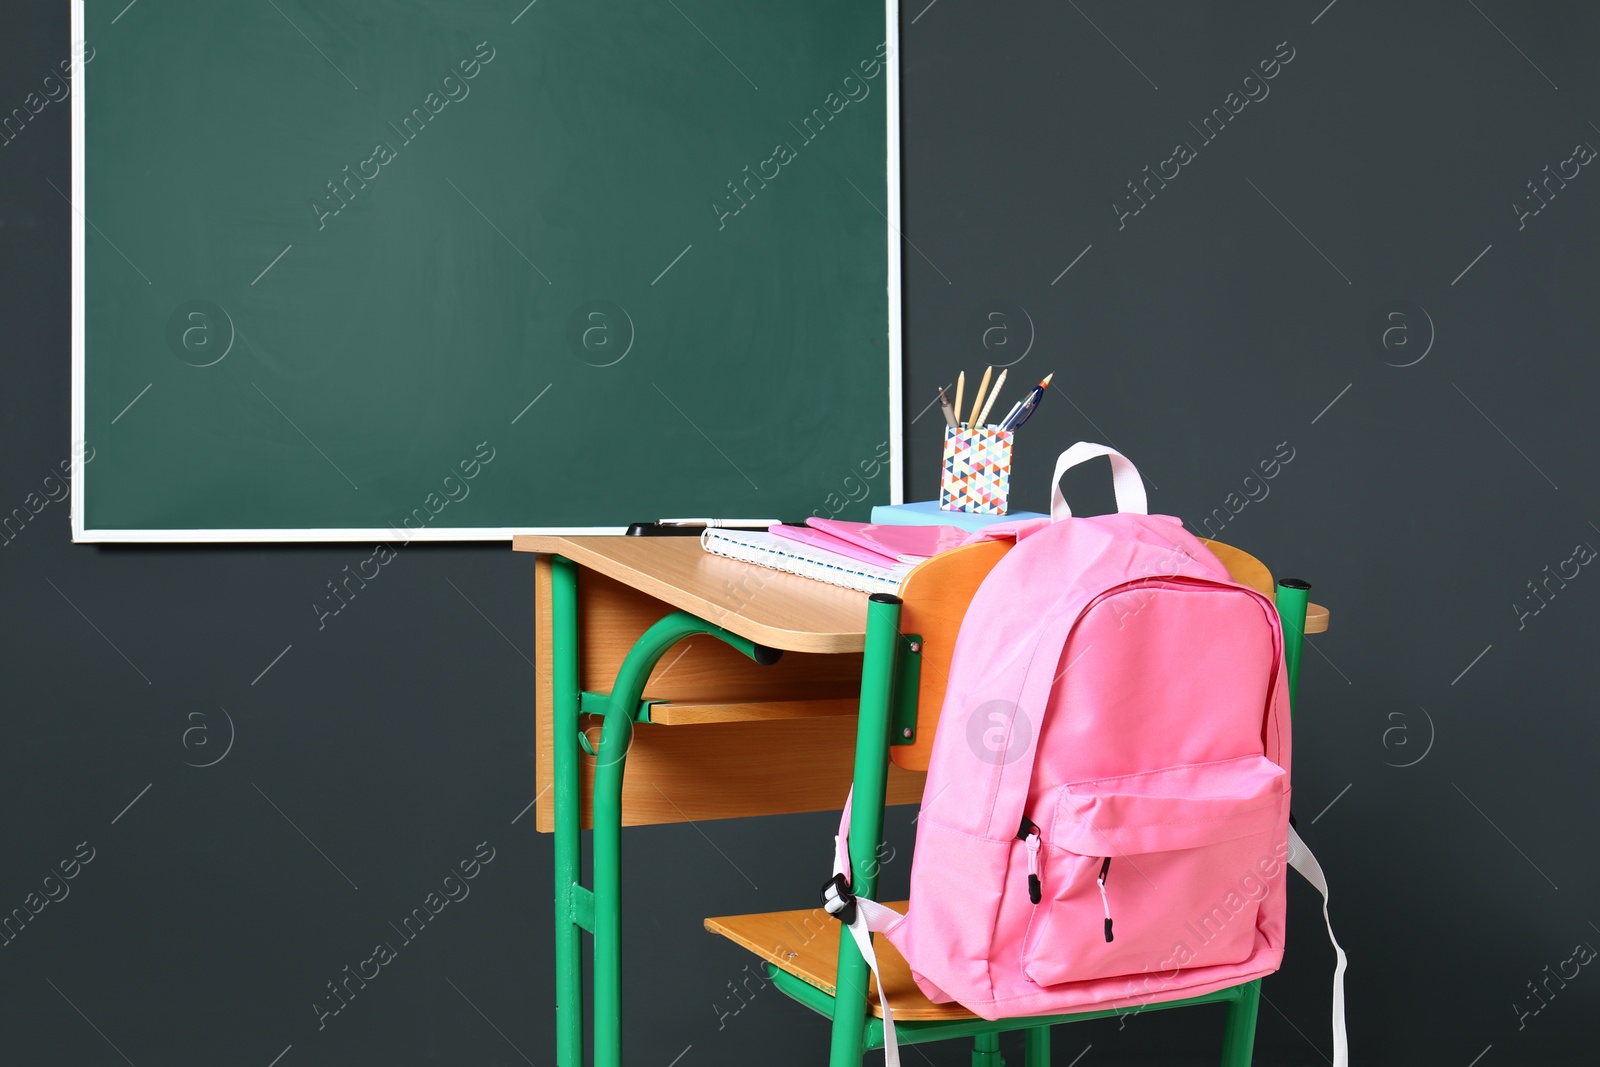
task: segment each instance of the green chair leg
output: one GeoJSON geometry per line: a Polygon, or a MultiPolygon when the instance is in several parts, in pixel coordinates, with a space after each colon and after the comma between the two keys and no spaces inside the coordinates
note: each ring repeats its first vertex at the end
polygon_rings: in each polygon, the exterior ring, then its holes
{"type": "Polygon", "coordinates": [[[1025,1032],[1025,1067],[1050,1067],[1050,1040],[1051,1028],[1047,1026],[1032,1027],[1025,1032]]]}
{"type": "Polygon", "coordinates": [[[1239,998],[1230,1004],[1226,1021],[1221,1063],[1223,1067],[1247,1067],[1251,1064],[1260,997],[1260,980],[1258,979],[1244,987],[1239,998]]]}
{"type": "Polygon", "coordinates": [[[1310,587],[1309,583],[1299,579],[1285,578],[1278,582],[1276,592],[1276,602],[1283,629],[1285,662],[1287,673],[1291,712],[1296,704],[1301,657],[1305,638],[1304,630],[1310,587]]]}
{"type": "Polygon", "coordinates": [[[999,1049],[999,1033],[986,1033],[977,1035],[973,1038],[973,1049],[971,1061],[972,1067],[1004,1067],[1004,1061],[999,1049]]]}
{"type": "MultiPolygon", "coordinates": [[[[852,891],[870,898],[876,897],[878,851],[881,840],[887,778],[890,714],[899,632],[900,598],[886,594],[873,594],[869,599],[853,780],[854,791],[849,834],[852,891]]],[[[850,934],[841,925],[829,1067],[860,1067],[863,1052],[869,969],[850,934]]]]}

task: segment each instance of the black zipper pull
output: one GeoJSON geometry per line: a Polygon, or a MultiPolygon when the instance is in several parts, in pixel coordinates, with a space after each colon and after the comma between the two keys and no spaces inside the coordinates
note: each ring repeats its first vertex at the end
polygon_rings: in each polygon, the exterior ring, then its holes
{"type": "Polygon", "coordinates": [[[1102,900],[1104,911],[1104,934],[1105,940],[1108,944],[1113,941],[1113,925],[1106,888],[1106,880],[1111,862],[1111,857],[1105,857],[1098,877],[1097,883],[1102,900]]]}
{"type": "Polygon", "coordinates": [[[1039,851],[1041,840],[1039,828],[1025,816],[1022,816],[1016,836],[1027,844],[1028,851],[1029,889],[1030,902],[1037,906],[1042,900],[1042,889],[1039,862],[1039,851]]]}

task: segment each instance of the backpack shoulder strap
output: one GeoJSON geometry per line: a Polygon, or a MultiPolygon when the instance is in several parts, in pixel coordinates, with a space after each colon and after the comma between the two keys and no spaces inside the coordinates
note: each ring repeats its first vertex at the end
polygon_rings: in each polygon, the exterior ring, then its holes
{"type": "MultiPolygon", "coordinates": [[[[873,900],[849,893],[849,884],[852,878],[848,847],[848,836],[853,796],[853,786],[843,807],[839,831],[835,838],[833,877],[822,887],[823,907],[842,923],[853,939],[877,982],[883,1015],[885,1067],[901,1067],[893,1018],[871,937],[872,932],[884,932],[903,920],[904,916],[873,900]]],[[[836,989],[836,996],[844,992],[836,989]]]]}
{"type": "Polygon", "coordinates": [[[1336,966],[1334,974],[1332,999],[1333,1067],[1348,1067],[1348,1051],[1345,1016],[1344,977],[1347,967],[1347,957],[1333,934],[1329,909],[1329,890],[1325,876],[1315,856],[1299,836],[1292,826],[1289,831],[1290,849],[1288,863],[1319,892],[1323,899],[1323,910],[1330,940],[1336,953],[1336,966]]]}

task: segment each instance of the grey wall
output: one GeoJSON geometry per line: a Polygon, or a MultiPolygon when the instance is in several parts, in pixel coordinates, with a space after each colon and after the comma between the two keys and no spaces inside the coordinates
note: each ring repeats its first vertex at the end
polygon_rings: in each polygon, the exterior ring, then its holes
{"type": "MultiPolygon", "coordinates": [[[[1508,3],[970,4],[913,0],[904,14],[908,484],[919,499],[935,491],[940,419],[922,406],[961,369],[1014,361],[1014,382],[1055,371],[1059,389],[1019,439],[1017,504],[1043,507],[1053,455],[1078,437],[1114,442],[1144,468],[1154,508],[1180,516],[1311,582],[1335,623],[1306,656],[1295,768],[1299,824],[1333,878],[1337,926],[1349,952],[1351,1036],[1362,1064],[1593,1063],[1600,978],[1569,962],[1578,943],[1598,944],[1593,655],[1600,581],[1582,561],[1600,542],[1592,348],[1600,192],[1572,146],[1600,143],[1599,15],[1589,5],[1508,3]],[[1209,144],[1193,129],[1286,40],[1294,55],[1209,144]],[[1134,216],[1125,183],[1161,166],[1181,140],[1196,153],[1134,216]],[[1538,213],[1525,182],[1580,167],[1538,213]],[[1249,478],[1287,442],[1274,479],[1249,478]]],[[[411,546],[321,631],[308,604],[370,547],[98,548],[68,544],[66,504],[50,503],[0,550],[5,742],[0,748],[0,913],[57,895],[0,950],[0,1056],[6,1063],[507,1064],[552,1062],[548,842],[517,816],[531,800],[531,566],[500,547],[411,546]],[[412,943],[390,930],[483,843],[493,857],[412,943]],[[319,1022],[313,1004],[385,939],[400,952],[345,1010],[319,1022]]],[[[807,903],[828,856],[828,815],[636,830],[628,834],[630,1063],[821,1063],[825,1025],[752,979],[734,1000],[747,958],[699,931],[700,916],[807,903]]],[[[67,107],[55,103],[0,150],[3,359],[0,504],[21,507],[69,455],[68,203],[67,107]]],[[[1327,1056],[1330,959],[1312,893],[1296,885],[1287,965],[1265,984],[1258,1062],[1319,1064],[1327,1056]]],[[[1059,1031],[1058,1063],[1207,1062],[1221,1017],[1203,1012],[1059,1031]]],[[[65,5],[15,6],[5,21],[0,104],[9,111],[69,52],[65,5]]],[[[897,814],[889,887],[904,886],[909,814],[897,814]]],[[[1094,470],[1067,479],[1075,498],[1107,506],[1094,470]]],[[[965,1063],[958,1044],[925,1048],[929,1063],[965,1063]]]]}

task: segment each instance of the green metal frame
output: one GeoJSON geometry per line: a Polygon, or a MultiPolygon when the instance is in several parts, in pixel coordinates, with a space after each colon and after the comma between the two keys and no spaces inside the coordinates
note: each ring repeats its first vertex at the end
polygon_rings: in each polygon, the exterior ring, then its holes
{"type": "Polygon", "coordinates": [[[1283,625],[1285,662],[1292,710],[1296,698],[1304,638],[1304,629],[1309,599],[1310,584],[1299,579],[1287,578],[1278,582],[1276,600],[1279,615],[1283,625]]]}
{"type": "MultiPolygon", "coordinates": [[[[652,702],[643,699],[642,689],[656,664],[680,640],[699,633],[716,637],[760,663],[773,662],[772,651],[684,611],[671,612],[645,631],[625,657],[610,694],[585,693],[578,688],[578,621],[576,564],[553,555],[551,576],[553,687],[555,889],[558,1067],[584,1067],[582,930],[594,935],[594,1067],[621,1067],[620,831],[623,771],[635,721],[648,722],[652,702]],[[593,889],[581,885],[578,757],[581,748],[597,756],[593,800],[593,889]],[[598,750],[579,734],[580,713],[604,718],[598,750]]],[[[855,788],[849,842],[854,894],[876,897],[890,746],[914,741],[921,639],[899,633],[900,598],[877,593],[869,598],[853,778],[855,788]]],[[[1223,1067],[1249,1067],[1261,992],[1259,979],[1200,996],[1145,1006],[1023,1019],[902,1022],[895,1029],[901,1045],[971,1036],[973,1067],[1000,1067],[999,1034],[1023,1030],[1026,1067],[1049,1067],[1051,1026],[1095,1018],[1218,1003],[1229,1004],[1221,1058],[1223,1067]]],[[[835,997],[769,964],[767,969],[776,989],[832,1020],[829,1067],[858,1067],[864,1051],[883,1047],[883,1024],[868,1013],[868,968],[854,941],[841,929],[835,997]]],[[[1309,584],[1285,578],[1276,589],[1292,709],[1295,703],[1309,584]]]]}
{"type": "MultiPolygon", "coordinates": [[[[853,893],[875,899],[878,880],[878,851],[881,841],[886,792],[889,737],[901,601],[897,596],[882,593],[869,596],[853,781],[854,790],[849,831],[849,854],[853,893]]],[[[840,930],[836,990],[829,1064],[860,1064],[866,1030],[869,969],[854,940],[840,930]]]]}
{"type": "Polygon", "coordinates": [[[921,656],[922,638],[920,634],[902,634],[897,636],[900,646],[896,663],[890,717],[890,746],[915,744],[917,736],[917,716],[921,674],[921,656]]]}
{"type": "Polygon", "coordinates": [[[594,1067],[621,1067],[621,901],[620,880],[623,773],[635,721],[648,721],[652,701],[643,700],[643,689],[656,664],[677,642],[694,635],[711,635],[761,664],[776,662],[776,652],[685,611],[671,612],[646,629],[625,656],[609,695],[582,692],[578,686],[578,646],[577,567],[569,560],[555,554],[551,572],[552,719],[557,991],[557,1063],[562,1067],[583,1067],[581,930],[593,934],[594,1067]],[[592,810],[593,888],[582,886],[578,756],[580,748],[596,757],[592,810]],[[598,750],[579,732],[579,716],[590,713],[603,719],[598,750]]]}
{"type": "Polygon", "coordinates": [[[555,880],[555,928],[557,1063],[563,1067],[583,1067],[583,1005],[581,945],[581,930],[595,928],[593,897],[580,883],[581,870],[577,732],[579,723],[577,565],[560,556],[551,557],[551,597],[552,705],[550,709],[553,750],[553,774],[552,793],[555,880]],[[587,901],[581,908],[576,901],[587,901]]]}

